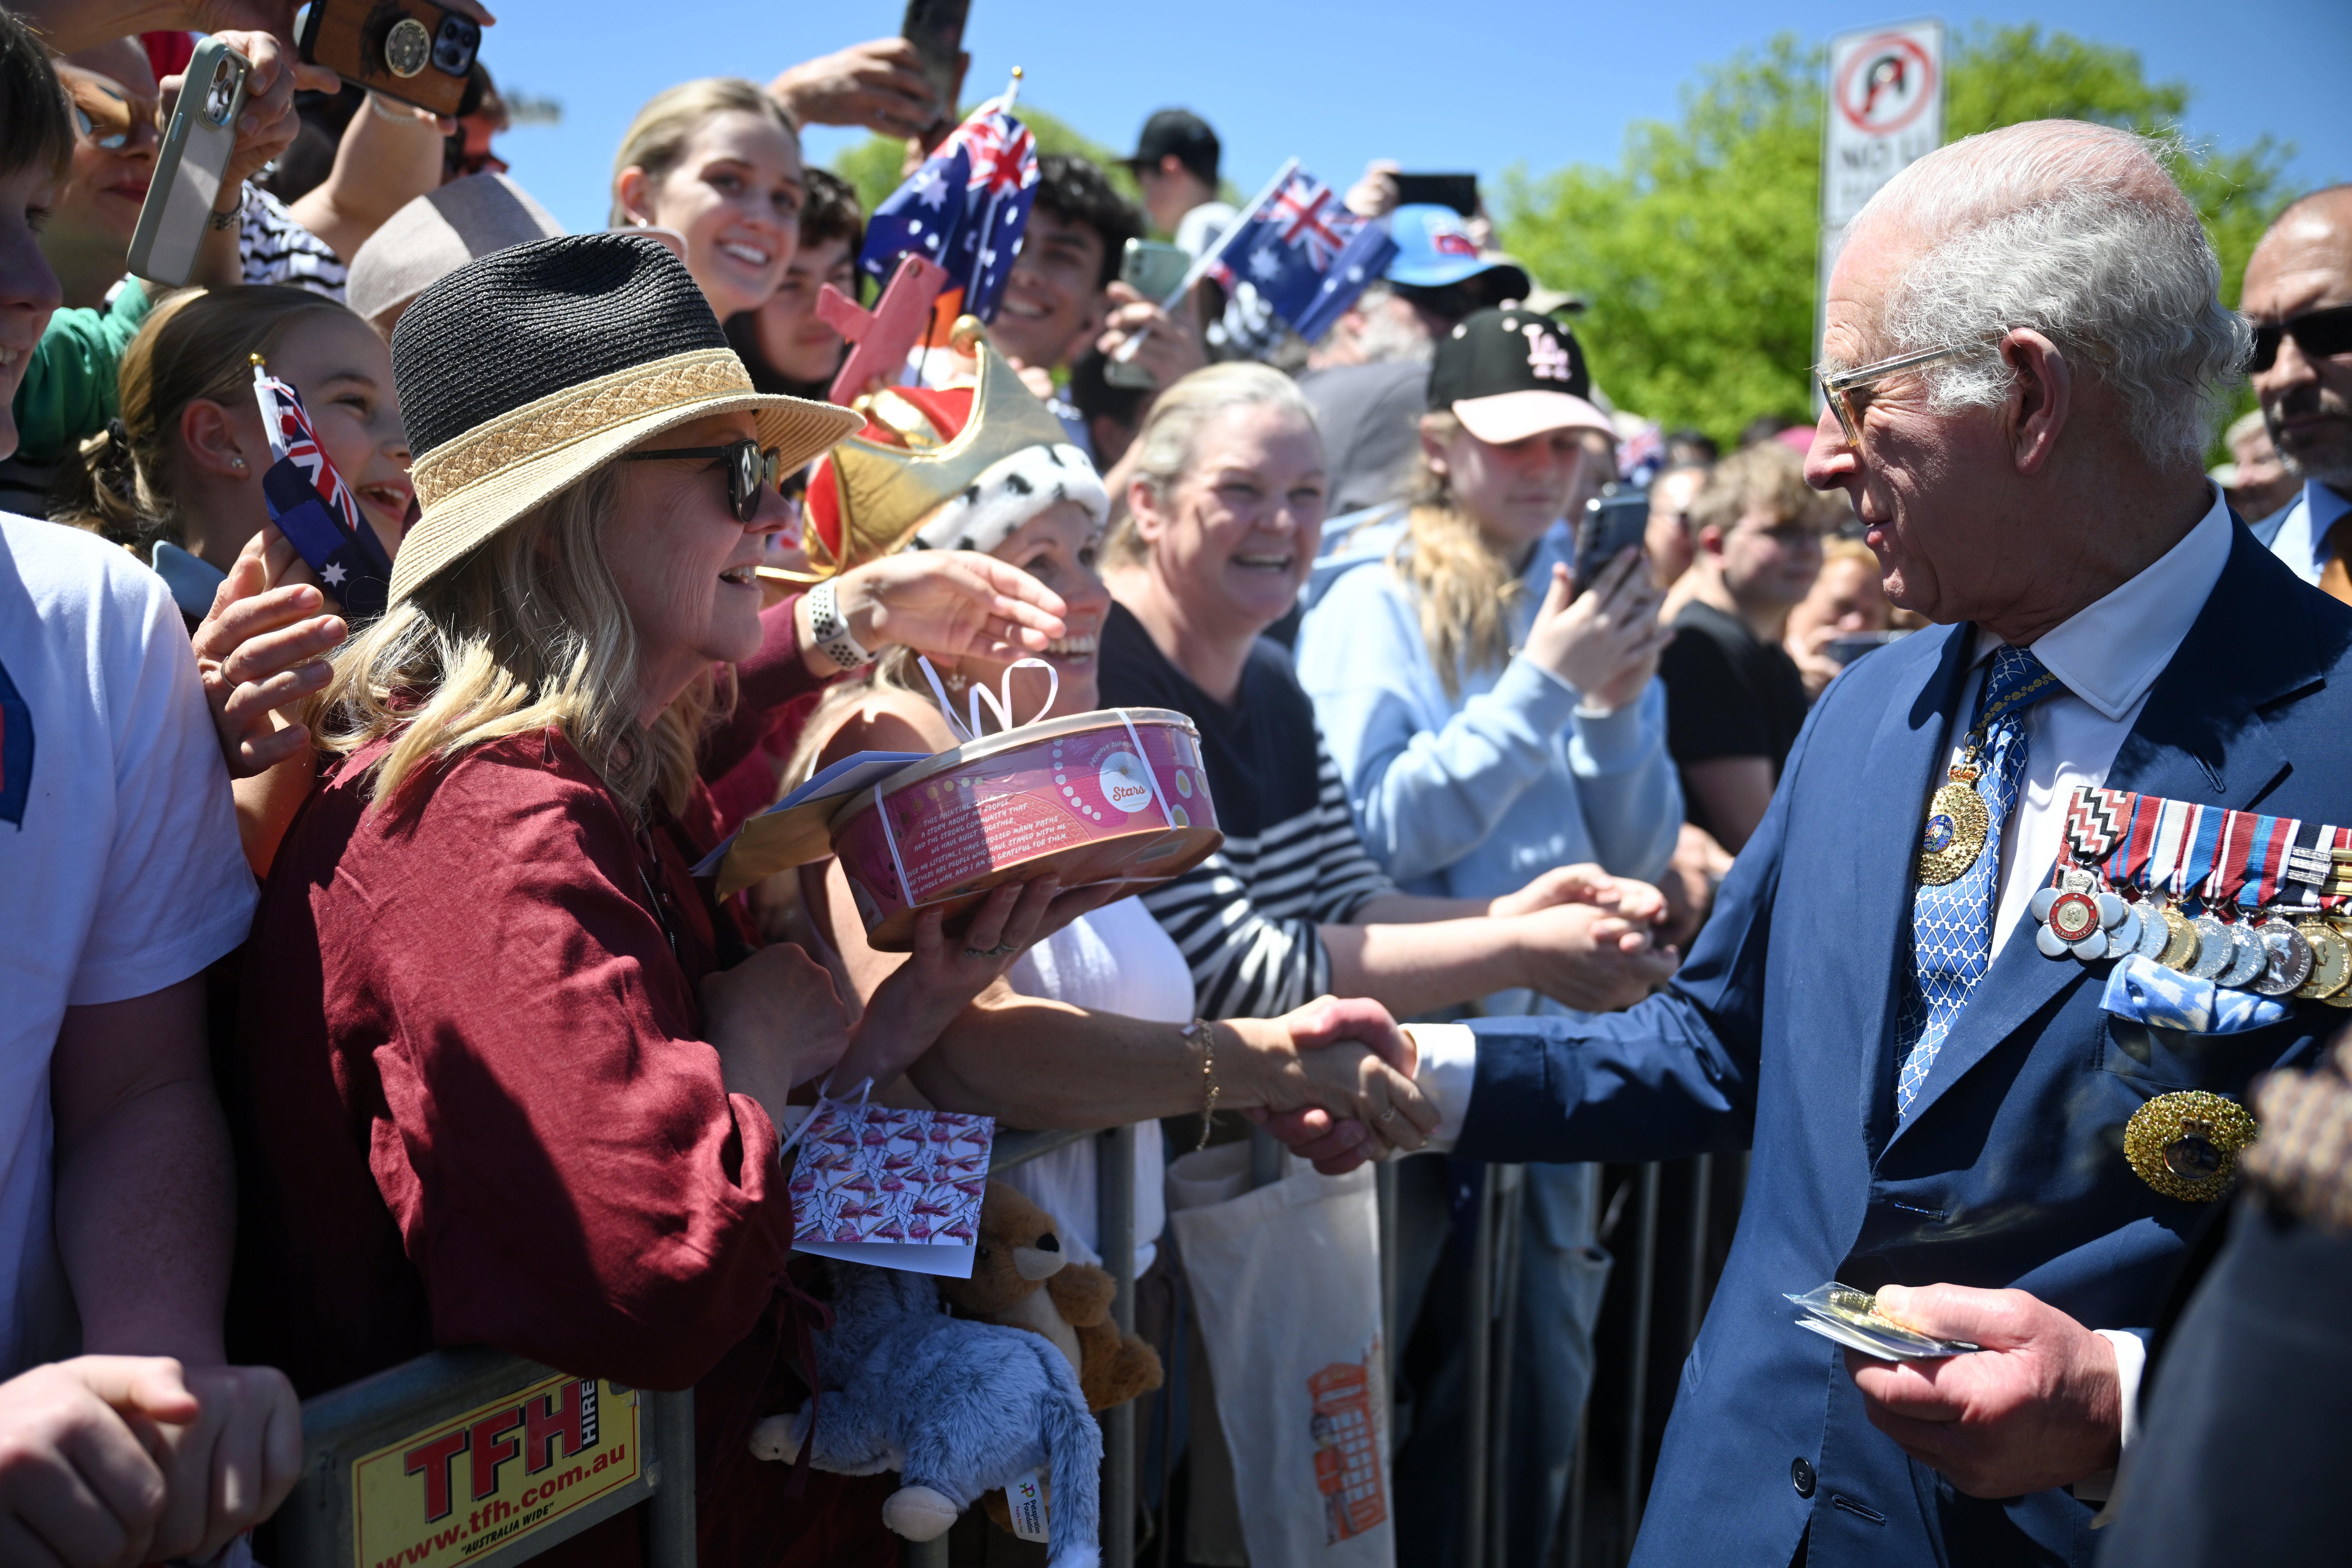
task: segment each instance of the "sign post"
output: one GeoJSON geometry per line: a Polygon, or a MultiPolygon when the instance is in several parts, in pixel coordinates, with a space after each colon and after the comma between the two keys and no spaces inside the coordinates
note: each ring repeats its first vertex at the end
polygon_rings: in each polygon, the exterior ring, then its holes
{"type": "Polygon", "coordinates": [[[1829,42],[1822,175],[1822,233],[1818,255],[1815,351],[1818,360],[1824,321],[1827,283],[1851,221],[1894,174],[1943,144],[1945,96],[1944,31],[1940,20],[1930,18],[1837,35],[1829,42]]]}

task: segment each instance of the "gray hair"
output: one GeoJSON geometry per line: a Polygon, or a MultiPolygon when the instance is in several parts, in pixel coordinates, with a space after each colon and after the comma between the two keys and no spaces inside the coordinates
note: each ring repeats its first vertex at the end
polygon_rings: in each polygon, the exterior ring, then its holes
{"type": "MultiPolygon", "coordinates": [[[[1156,500],[1162,500],[1192,466],[1199,430],[1215,414],[1235,407],[1272,407],[1294,415],[1311,428],[1318,426],[1311,405],[1290,377],[1255,361],[1233,361],[1205,366],[1181,378],[1159,396],[1134,443],[1133,479],[1144,484],[1156,500]]],[[[1140,558],[1145,549],[1130,518],[1123,514],[1112,525],[1102,547],[1108,560],[1130,562],[1140,558]]]]}
{"type": "Polygon", "coordinates": [[[2221,266],[2194,208],[2162,165],[2179,143],[2084,121],[2055,120],[2026,122],[1958,141],[1907,166],[1874,197],[1855,224],[1895,226],[1920,247],[1886,304],[1883,323],[1890,353],[1979,342],[1985,349],[1924,372],[1935,406],[1942,410],[1998,405],[2015,376],[1991,345],[2006,329],[2031,327],[2084,357],[2124,405],[2130,431],[2145,456],[2162,467],[2199,465],[2229,388],[2251,355],[2251,329],[2220,302],[2221,266]]]}

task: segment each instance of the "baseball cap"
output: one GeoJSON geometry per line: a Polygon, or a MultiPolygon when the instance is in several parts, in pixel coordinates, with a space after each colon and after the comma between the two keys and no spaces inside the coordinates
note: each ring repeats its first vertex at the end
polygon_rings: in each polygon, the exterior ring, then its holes
{"type": "Polygon", "coordinates": [[[1221,152],[1219,138],[1206,121],[1185,109],[1165,109],[1151,115],[1139,135],[1136,153],[1123,162],[1130,167],[1158,167],[1163,157],[1172,154],[1189,170],[1213,184],[1217,181],[1221,152]]]}
{"type": "Polygon", "coordinates": [[[1520,308],[1483,310],[1464,320],[1436,342],[1428,384],[1428,405],[1432,411],[1451,411],[1475,438],[1504,446],[1538,434],[1563,428],[1591,429],[1615,437],[1614,424],[1591,401],[1590,374],[1574,336],[1549,316],[1520,308]]]}
{"type": "Polygon", "coordinates": [[[1517,276],[1515,284],[1493,298],[1523,298],[1531,284],[1524,269],[1509,258],[1480,250],[1460,215],[1449,207],[1432,204],[1399,205],[1391,216],[1391,235],[1399,248],[1385,275],[1391,283],[1422,288],[1443,288],[1502,268],[1517,276]]]}

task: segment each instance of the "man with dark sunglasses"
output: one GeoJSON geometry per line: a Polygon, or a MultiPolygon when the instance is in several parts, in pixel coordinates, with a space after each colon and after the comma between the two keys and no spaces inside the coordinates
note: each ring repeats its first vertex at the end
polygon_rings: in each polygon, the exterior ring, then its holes
{"type": "Polygon", "coordinates": [[[2266,234],[2247,264],[2242,309],[2255,329],[2251,377],[2274,444],[2290,474],[2304,481],[2301,495],[2284,517],[2271,547],[2296,574],[2340,600],[2352,604],[2352,527],[2343,521],[2352,510],[2352,184],[2317,192],[2288,207],[2266,234]]]}

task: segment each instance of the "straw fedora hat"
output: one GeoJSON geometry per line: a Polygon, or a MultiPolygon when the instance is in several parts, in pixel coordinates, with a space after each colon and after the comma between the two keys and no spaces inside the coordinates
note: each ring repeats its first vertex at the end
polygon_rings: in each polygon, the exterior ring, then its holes
{"type": "Polygon", "coordinates": [[[422,512],[396,555],[388,602],[398,605],[509,524],[645,439],[679,424],[741,408],[754,413],[761,444],[776,448],[787,472],[862,426],[860,415],[829,404],[758,393],[688,269],[659,242],[622,232],[545,239],[499,251],[456,269],[417,296],[395,329],[391,350],[422,512]]]}

